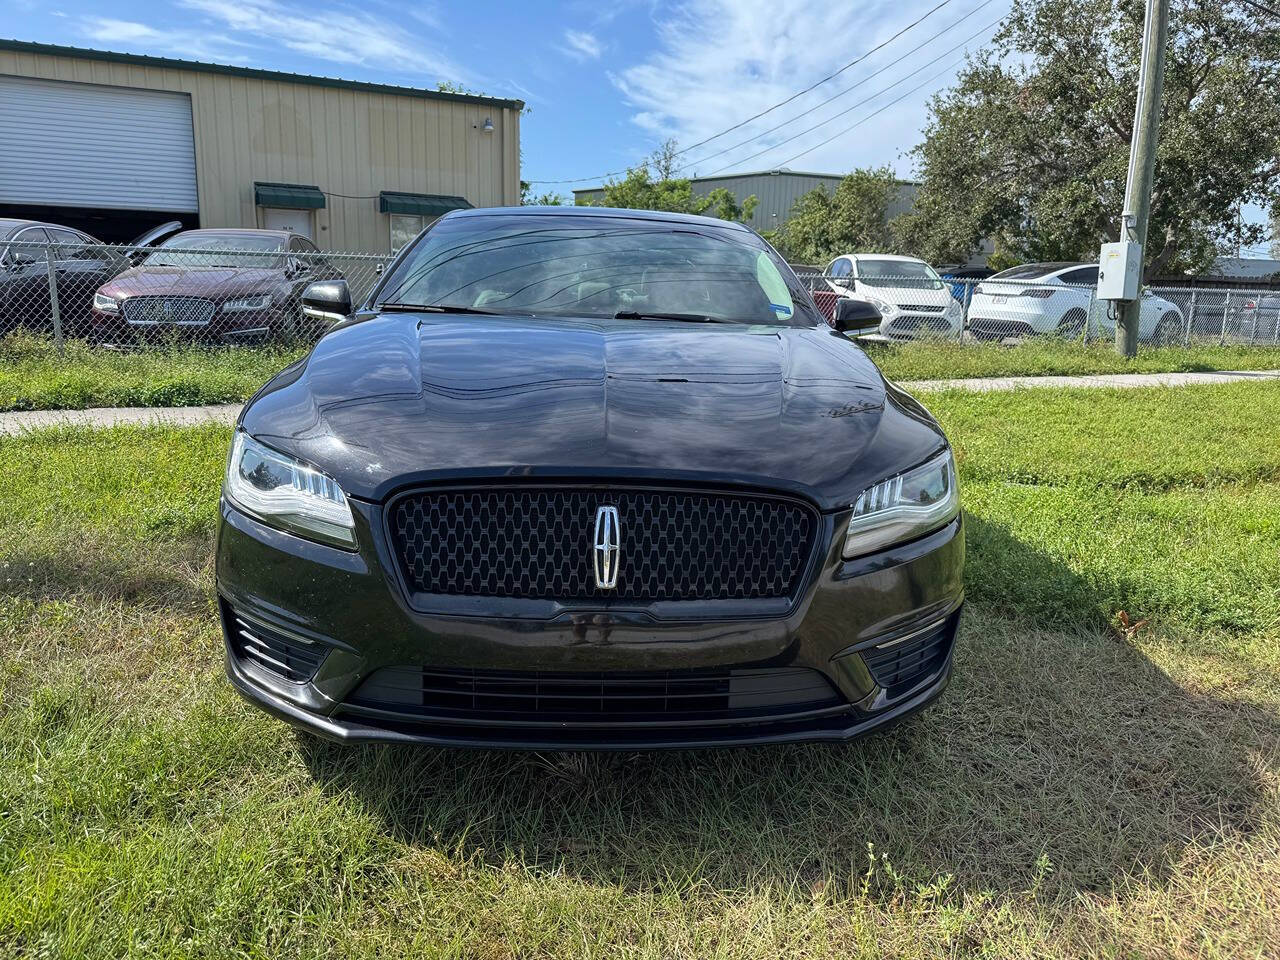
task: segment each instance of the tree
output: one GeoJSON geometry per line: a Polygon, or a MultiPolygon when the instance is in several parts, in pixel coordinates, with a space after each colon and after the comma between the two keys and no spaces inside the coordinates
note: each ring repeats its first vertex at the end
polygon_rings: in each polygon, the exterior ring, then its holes
{"type": "MultiPolygon", "coordinates": [[[[1094,260],[1103,241],[1119,239],[1119,216],[1122,209],[1134,111],[1144,7],[1141,0],[1017,0],[990,48],[969,61],[952,88],[932,98],[923,143],[913,151],[922,183],[913,212],[896,225],[899,241],[935,263],[966,260],[986,235],[996,239],[997,256],[1005,260],[1094,260]]],[[[1145,255],[1147,276],[1208,267],[1227,248],[1261,242],[1263,226],[1238,223],[1237,210],[1243,202],[1280,207],[1280,29],[1259,10],[1228,0],[1173,0],[1151,218],[1145,255]]]]}
{"type": "Polygon", "coordinates": [[[775,234],[775,244],[783,255],[794,262],[821,264],[842,253],[863,252],[892,252],[895,248],[888,215],[890,206],[897,196],[900,186],[891,169],[887,167],[854,170],[843,178],[832,194],[819,187],[802,196],[794,205],[789,218],[775,234]]]}
{"type": "Polygon", "coordinates": [[[528,181],[521,180],[520,185],[520,205],[558,206],[565,205],[565,198],[559,193],[548,191],[538,195],[532,194],[532,184],[528,181]]]}
{"type": "Polygon", "coordinates": [[[594,200],[578,200],[579,204],[621,208],[654,210],[712,216],[727,220],[742,221],[748,219],[758,202],[754,194],[740,202],[728,189],[717,188],[704,195],[694,194],[692,180],[674,177],[676,150],[675,140],[667,140],[657,151],[635,168],[628,168],[625,177],[618,181],[607,181],[603,188],[604,197],[594,200]]]}

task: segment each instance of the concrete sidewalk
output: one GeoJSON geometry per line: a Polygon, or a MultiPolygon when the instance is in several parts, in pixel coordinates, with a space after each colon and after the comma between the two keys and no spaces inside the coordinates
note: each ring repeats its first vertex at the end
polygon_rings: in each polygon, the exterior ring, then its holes
{"type": "MultiPolygon", "coordinates": [[[[1189,373],[1120,374],[1072,376],[1009,377],[901,382],[900,386],[910,392],[931,392],[950,389],[984,392],[1057,387],[1078,388],[1133,388],[1158,386],[1175,387],[1280,379],[1280,370],[1189,373]]],[[[190,407],[122,408],[94,408],[83,410],[20,411],[0,413],[0,435],[11,435],[56,426],[80,426],[103,427],[126,424],[190,426],[208,423],[233,424],[241,408],[240,404],[190,407]]]]}

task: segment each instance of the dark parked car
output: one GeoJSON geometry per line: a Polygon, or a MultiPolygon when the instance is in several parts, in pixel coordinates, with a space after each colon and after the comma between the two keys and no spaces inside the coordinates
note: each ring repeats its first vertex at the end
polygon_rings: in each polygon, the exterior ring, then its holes
{"type": "MultiPolygon", "coordinates": [[[[302,728],[338,740],[545,748],[630,748],[848,739],[904,716],[935,699],[948,681],[962,600],[963,538],[954,460],[944,435],[926,409],[885,380],[859,348],[825,322],[795,274],[757,234],[738,224],[673,214],[568,207],[458,211],[442,217],[401,254],[360,309],[324,335],[309,356],[275,377],[247,404],[237,423],[221,503],[215,573],[230,679],[248,699],[302,728]]],[[[351,314],[345,283],[310,288],[308,312],[351,314]]],[[[872,309],[849,322],[879,322],[872,309]]]]}
{"type": "Polygon", "coordinates": [[[274,336],[285,338],[314,335],[317,323],[301,313],[301,292],[312,282],[341,279],[342,275],[308,239],[285,231],[246,229],[198,229],[173,235],[140,263],[102,286],[95,296],[93,308],[97,337],[103,340],[128,340],[162,331],[177,332],[195,339],[232,342],[274,336]]]}
{"type": "MultiPolygon", "coordinates": [[[[119,249],[103,246],[99,240],[81,231],[59,225],[26,220],[0,219],[0,333],[19,327],[48,332],[52,327],[52,297],[49,273],[52,262],[61,324],[65,334],[75,335],[85,332],[94,294],[101,285],[129,266],[129,261],[119,249]]],[[[134,241],[135,245],[146,245],[165,233],[181,227],[175,222],[147,232],[134,241]]]]}

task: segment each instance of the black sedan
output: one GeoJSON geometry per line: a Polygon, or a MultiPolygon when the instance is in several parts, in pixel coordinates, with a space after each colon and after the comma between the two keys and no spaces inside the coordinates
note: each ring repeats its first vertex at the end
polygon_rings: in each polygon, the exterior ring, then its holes
{"type": "MultiPolygon", "coordinates": [[[[791,270],[759,236],[741,225],[673,214],[582,208],[463,210],[441,218],[398,257],[362,308],[352,313],[343,283],[316,284],[303,300],[311,315],[346,316],[305,358],[273,379],[247,404],[237,424],[223,493],[215,569],[230,679],[248,699],[300,727],[337,740],[532,748],[640,748],[849,739],[921,708],[941,692],[949,677],[962,599],[963,538],[955,466],[945,436],[923,406],[893,386],[847,337],[827,324],[791,270]]],[[[842,314],[840,326],[880,321],[870,307],[842,314]]]]}

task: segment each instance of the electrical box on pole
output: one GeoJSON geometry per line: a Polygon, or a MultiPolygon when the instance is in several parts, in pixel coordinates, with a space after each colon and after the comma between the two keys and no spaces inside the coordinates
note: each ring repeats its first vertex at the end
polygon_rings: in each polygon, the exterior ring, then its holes
{"type": "Polygon", "coordinates": [[[1105,243],[1101,246],[1097,291],[1097,299],[1107,301],[1133,301],[1139,298],[1142,273],[1142,247],[1133,241],[1124,240],[1119,242],[1105,243]]]}

